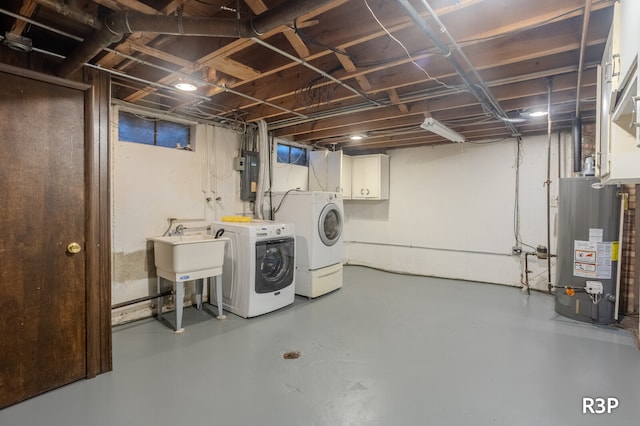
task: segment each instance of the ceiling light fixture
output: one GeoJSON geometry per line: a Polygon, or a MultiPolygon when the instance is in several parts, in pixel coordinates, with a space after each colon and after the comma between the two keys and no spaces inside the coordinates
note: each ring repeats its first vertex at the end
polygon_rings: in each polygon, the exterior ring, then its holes
{"type": "Polygon", "coordinates": [[[192,83],[187,82],[183,80],[179,80],[174,86],[175,88],[182,91],[186,91],[188,92],[197,90],[197,86],[192,83]]]}
{"type": "Polygon", "coordinates": [[[545,116],[547,115],[547,111],[541,110],[539,111],[534,111],[529,113],[529,116],[532,117],[540,117],[545,116]]]}
{"type": "Polygon", "coordinates": [[[462,143],[466,141],[464,136],[458,133],[441,123],[431,117],[427,117],[421,125],[420,127],[428,131],[432,132],[453,142],[462,143]]]}
{"type": "Polygon", "coordinates": [[[361,140],[363,139],[363,136],[361,135],[352,135],[351,134],[350,139],[354,141],[361,140]]]}

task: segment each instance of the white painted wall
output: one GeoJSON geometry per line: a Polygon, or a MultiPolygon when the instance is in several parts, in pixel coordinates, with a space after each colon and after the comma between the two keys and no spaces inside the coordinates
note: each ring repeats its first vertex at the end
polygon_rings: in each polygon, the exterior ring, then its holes
{"type": "MultiPolygon", "coordinates": [[[[514,285],[520,285],[521,260],[508,255],[513,244],[513,215],[515,167],[515,142],[505,141],[482,145],[460,144],[392,150],[387,153],[391,156],[390,200],[378,202],[366,201],[345,201],[345,257],[349,263],[367,265],[394,271],[514,285]]],[[[251,205],[239,199],[239,173],[232,169],[233,159],[239,154],[240,138],[232,131],[207,125],[195,125],[195,151],[191,152],[117,141],[117,123],[114,123],[111,164],[112,170],[112,221],[113,271],[112,304],[156,293],[156,286],[151,245],[146,238],[163,234],[168,226],[168,218],[175,217],[188,228],[198,228],[227,215],[251,215],[251,205]]],[[[521,163],[521,234],[524,241],[533,245],[546,244],[546,136],[524,139],[521,163]]],[[[308,168],[275,163],[273,171],[273,191],[283,191],[298,187],[308,189],[308,168]]],[[[114,311],[113,323],[118,323],[151,315],[150,302],[114,311]]],[[[546,288],[546,262],[533,260],[531,282],[535,288],[546,288]]],[[[552,195],[557,196],[557,143],[554,135],[552,147],[552,195]]],[[[570,167],[570,160],[563,157],[563,171],[570,167]]],[[[568,146],[570,137],[563,136],[563,146],[568,146]]],[[[556,208],[551,213],[555,224],[556,208]]]]}
{"type": "MultiPolygon", "coordinates": [[[[345,242],[347,263],[364,265],[400,272],[520,286],[520,276],[523,266],[520,258],[509,255],[515,242],[513,220],[515,185],[516,143],[511,140],[484,144],[458,144],[390,150],[390,199],[386,201],[345,201],[345,242]]],[[[520,175],[520,211],[522,240],[531,245],[546,244],[546,182],[547,136],[523,139],[520,175]]],[[[532,260],[530,283],[534,288],[547,289],[546,261],[532,260]]],[[[552,139],[551,163],[552,199],[557,198],[558,178],[557,134],[552,139]]],[[[552,208],[552,249],[555,253],[555,221],[557,208],[552,208]]],[[[563,147],[563,171],[569,166],[569,150],[563,147]]],[[[563,135],[562,144],[566,148],[570,142],[569,135],[563,135]]],[[[555,280],[555,271],[552,271],[552,284],[555,280]]]]}
{"type": "MultiPolygon", "coordinates": [[[[169,225],[168,218],[178,218],[174,225],[181,223],[194,232],[206,232],[198,227],[206,227],[212,220],[219,220],[222,216],[249,213],[251,207],[239,198],[239,173],[232,169],[232,158],[238,155],[240,142],[237,134],[229,130],[202,124],[194,126],[195,148],[194,152],[117,141],[117,123],[113,123],[111,155],[112,189],[112,241],[113,259],[112,304],[156,293],[155,270],[149,237],[162,235],[169,225]]],[[[150,303],[142,303],[114,311],[112,322],[117,323],[151,315],[150,303]]],[[[113,116],[117,118],[117,109],[113,116]]]]}

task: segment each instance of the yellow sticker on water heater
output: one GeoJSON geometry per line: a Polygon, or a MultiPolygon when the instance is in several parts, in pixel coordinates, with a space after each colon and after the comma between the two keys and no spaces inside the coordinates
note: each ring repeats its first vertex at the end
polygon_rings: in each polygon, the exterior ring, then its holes
{"type": "Polygon", "coordinates": [[[615,241],[611,243],[611,260],[614,261],[618,261],[619,259],[619,242],[617,241],[615,241]]]}

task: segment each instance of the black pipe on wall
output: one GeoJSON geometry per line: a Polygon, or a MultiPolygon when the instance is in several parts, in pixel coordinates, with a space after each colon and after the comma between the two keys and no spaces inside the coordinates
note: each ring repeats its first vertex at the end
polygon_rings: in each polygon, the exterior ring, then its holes
{"type": "Polygon", "coordinates": [[[572,119],[572,126],[573,148],[574,146],[573,155],[573,169],[574,173],[578,173],[582,171],[582,127],[581,116],[573,114],[572,119]]]}

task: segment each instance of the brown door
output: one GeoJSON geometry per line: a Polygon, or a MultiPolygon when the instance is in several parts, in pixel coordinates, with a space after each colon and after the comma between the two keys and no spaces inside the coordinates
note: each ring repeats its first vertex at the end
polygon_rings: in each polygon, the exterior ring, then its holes
{"type": "Polygon", "coordinates": [[[84,180],[85,98],[82,91],[0,72],[0,251],[0,408],[80,379],[86,376],[85,233],[85,184],[84,180]],[[74,254],[67,247],[76,242],[81,250],[74,254]]]}

